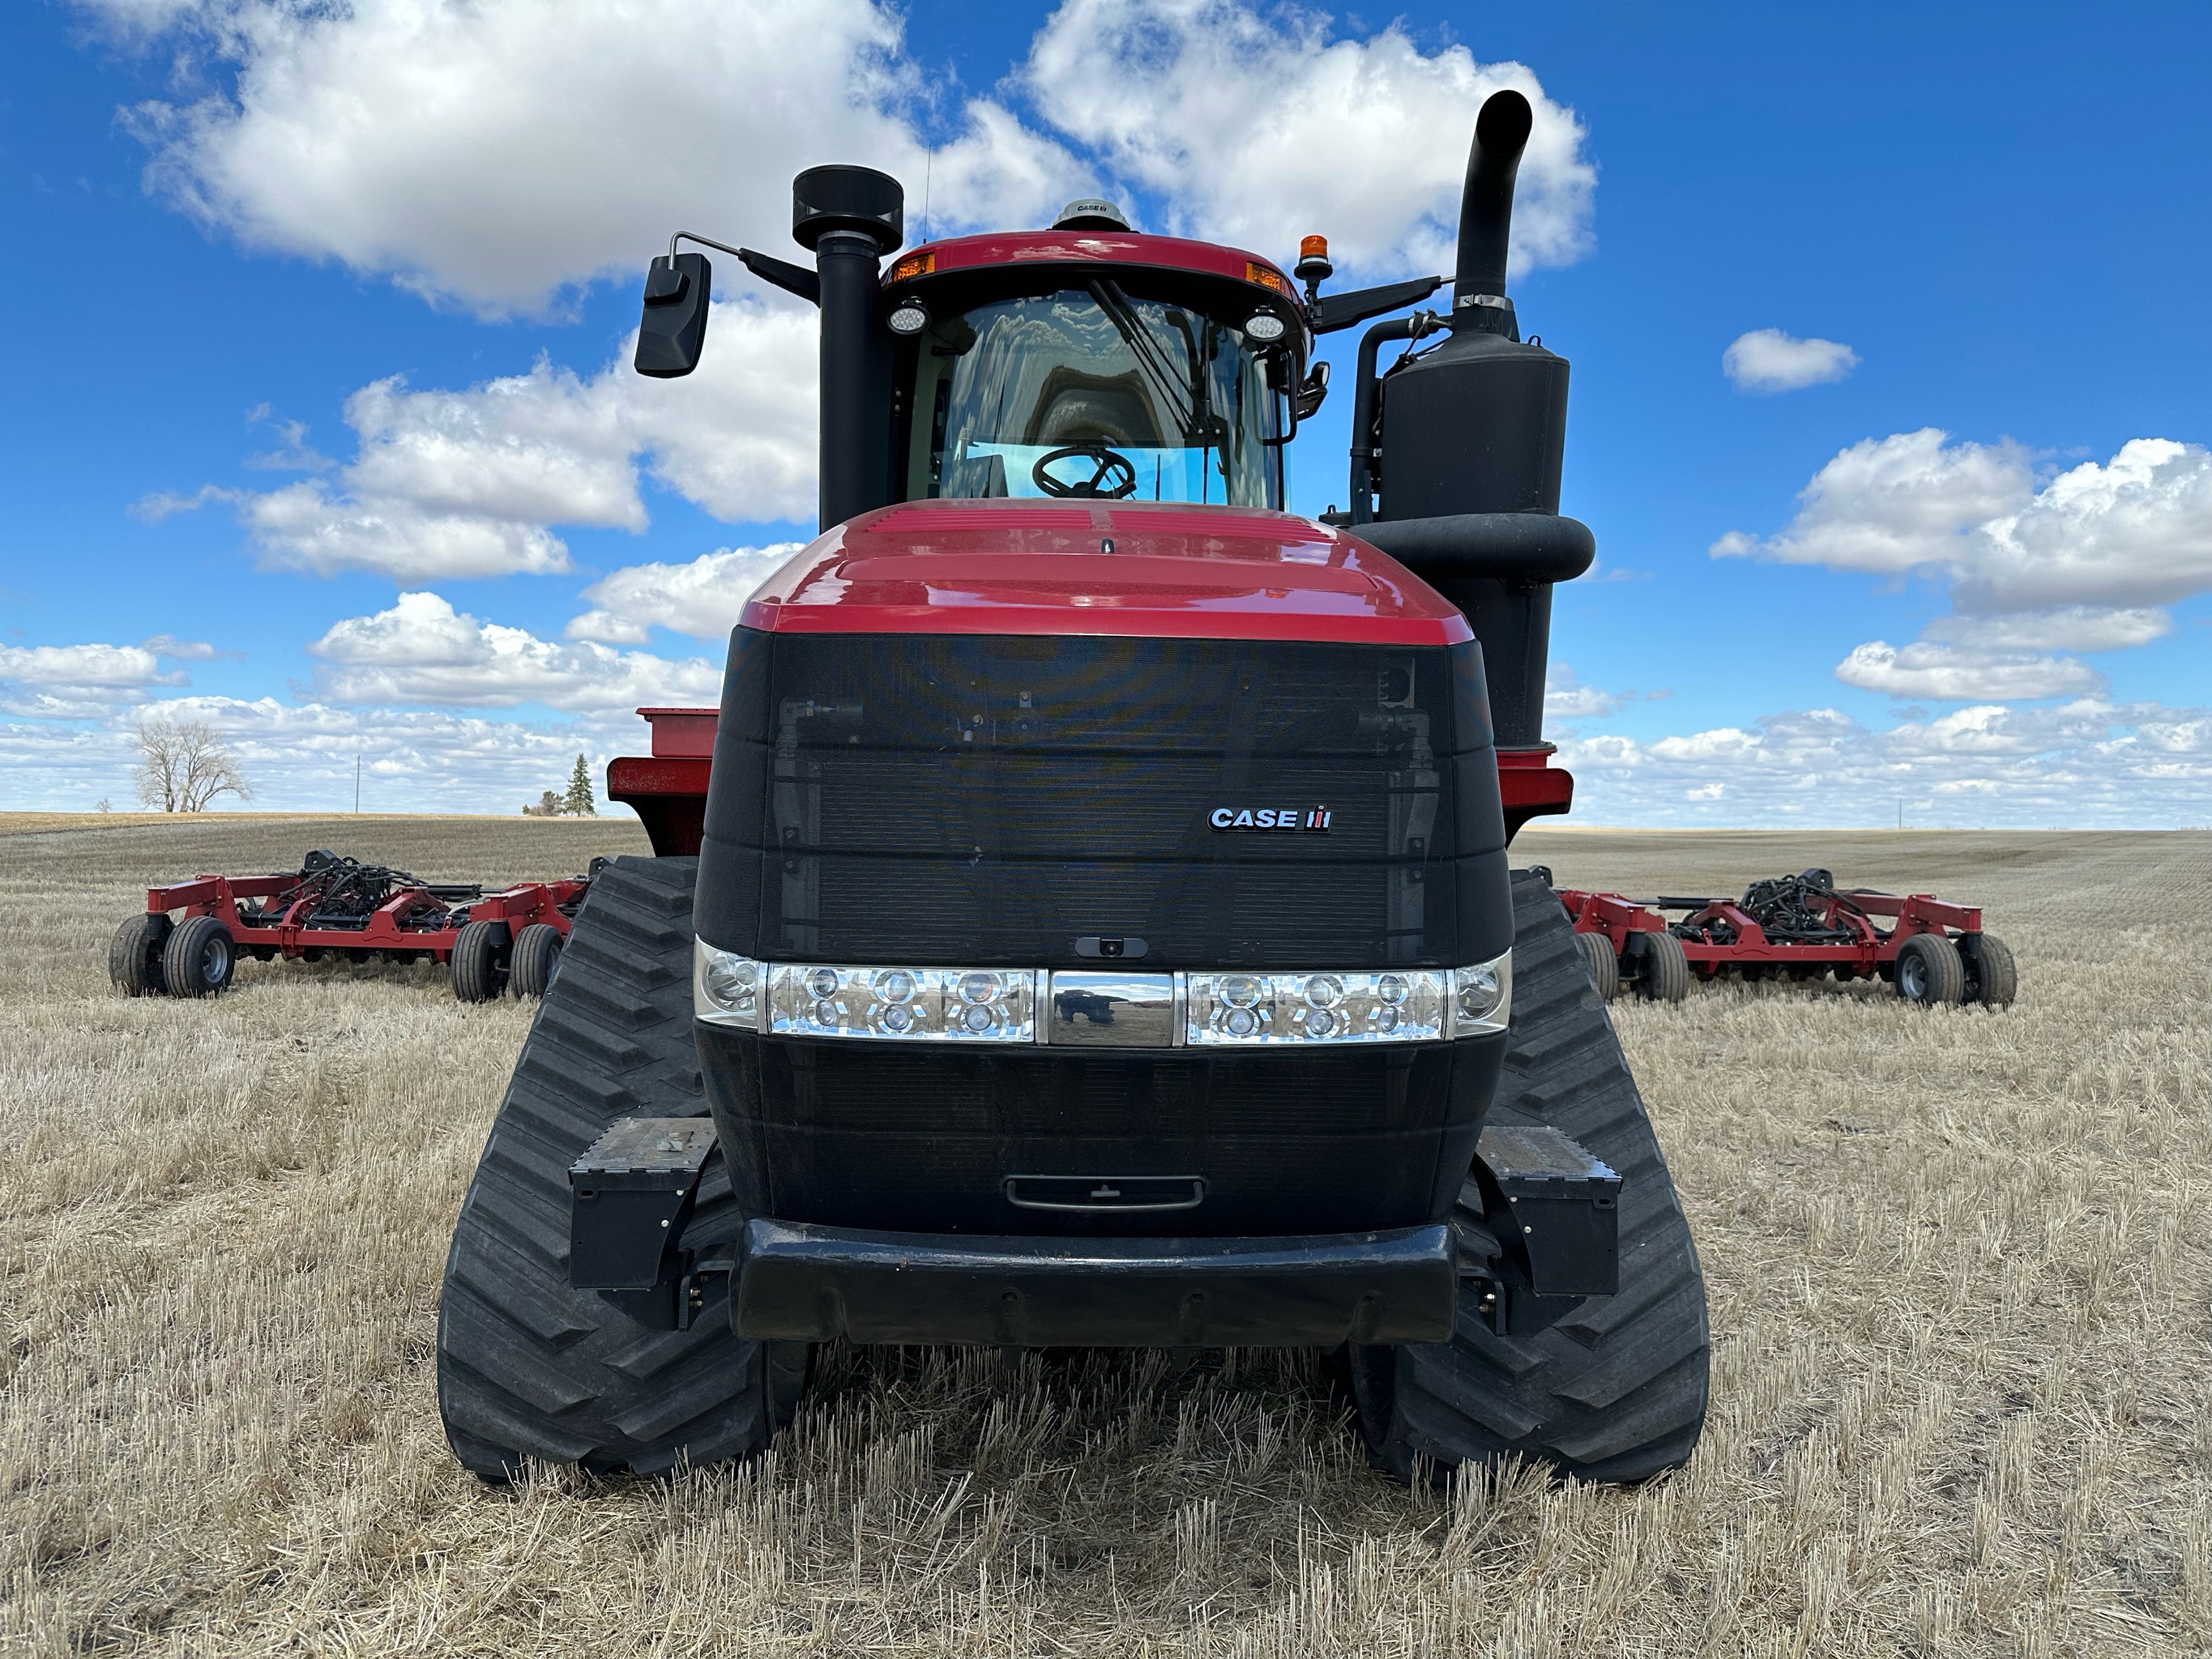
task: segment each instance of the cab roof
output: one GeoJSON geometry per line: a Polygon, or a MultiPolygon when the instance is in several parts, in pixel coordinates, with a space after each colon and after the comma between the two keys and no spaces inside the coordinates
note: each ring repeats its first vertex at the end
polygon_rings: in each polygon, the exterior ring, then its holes
{"type": "Polygon", "coordinates": [[[1176,270],[1240,282],[1297,307],[1297,291],[1285,274],[1272,261],[1243,250],[1193,240],[1121,231],[1066,229],[995,232],[926,242],[897,256],[889,266],[884,283],[892,287],[924,277],[1035,264],[1116,265],[1176,270]]]}

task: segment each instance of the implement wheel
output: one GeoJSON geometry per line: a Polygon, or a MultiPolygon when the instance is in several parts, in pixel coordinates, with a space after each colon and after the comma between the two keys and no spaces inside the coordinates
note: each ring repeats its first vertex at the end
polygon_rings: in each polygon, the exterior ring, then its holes
{"type": "MultiPolygon", "coordinates": [[[[1480,1280],[1465,1281],[1453,1338],[1440,1345],[1354,1346],[1340,1354],[1371,1461],[1405,1480],[1423,1457],[1439,1468],[1494,1466],[1516,1457],[1544,1462],[1586,1481],[1637,1482],[1683,1464],[1698,1443],[1707,1406],[1709,1340],[1705,1282],[1685,1217],[1642,1102],[1557,898],[1529,872],[1515,872],[1515,992],[1504,1075],[1487,1121],[1501,1126],[1544,1124],[1560,1130],[1621,1174],[1618,1293],[1584,1299],[1553,1328],[1525,1339],[1494,1335],[1478,1304],[1480,1280]]],[[[1486,1203],[1476,1180],[1464,1182],[1454,1221],[1484,1228],[1486,1203]]]]}
{"type": "Polygon", "coordinates": [[[1680,939],[1664,932],[1644,932],[1636,936],[1641,944],[1640,965],[1635,988],[1646,999],[1680,1003],[1687,996],[1691,981],[1690,966],[1680,939]]]}
{"type": "Polygon", "coordinates": [[[543,997],[550,986],[566,938],[559,928],[546,923],[533,923],[524,927],[515,939],[511,958],[509,989],[515,997],[543,997]]]}
{"type": "Polygon", "coordinates": [[[1576,937],[1586,957],[1594,988],[1601,1001],[1610,1002],[1618,995],[1620,986],[1620,964],[1607,935],[1600,933],[1578,932],[1576,937]]]}
{"type": "Polygon", "coordinates": [[[1956,1006],[1965,999],[1966,971],[1960,952],[1948,939],[1938,933],[1919,933],[1908,938],[1899,948],[1894,963],[1893,981],[1899,997],[1920,1006],[1956,1006]]]}
{"type": "Polygon", "coordinates": [[[456,998],[467,1002],[488,1002],[499,997],[508,981],[510,949],[507,925],[503,921],[469,921],[457,933],[450,960],[451,981],[456,998]]]}
{"type": "Polygon", "coordinates": [[[230,984],[236,964],[236,953],[232,936],[225,924],[213,916],[190,917],[170,933],[162,951],[162,978],[168,995],[199,999],[221,994],[230,984]]]}
{"type": "Polygon", "coordinates": [[[2008,1007],[2017,994],[2017,970],[2013,953],[1999,939],[1986,933],[1962,935],[1957,947],[1965,969],[1964,1001],[1994,1007],[2008,1007]]]}
{"type": "MultiPolygon", "coordinates": [[[[459,1462],[489,1481],[513,1479],[528,1457],[603,1471],[627,1468],[643,1474],[741,1457],[761,1449],[796,1411],[811,1346],[749,1341],[733,1332],[726,1273],[702,1276],[702,1301],[690,1330],[658,1330],[636,1322],[611,1298],[568,1285],[569,1164],[618,1117],[703,1116],[706,1109],[692,1031],[690,969],[695,859],[622,858],[595,883],[571,934],[558,978],[544,994],[459,1219],[443,1284],[437,1348],[439,1402],[449,1442],[459,1462]]],[[[733,1243],[744,1226],[719,1146],[706,1161],[682,1248],[702,1255],[733,1243]]]]}
{"type": "Polygon", "coordinates": [[[125,995],[133,997],[162,994],[167,989],[162,969],[163,948],[171,927],[167,915],[142,914],[130,917],[119,927],[111,943],[109,963],[111,980],[125,995]]]}

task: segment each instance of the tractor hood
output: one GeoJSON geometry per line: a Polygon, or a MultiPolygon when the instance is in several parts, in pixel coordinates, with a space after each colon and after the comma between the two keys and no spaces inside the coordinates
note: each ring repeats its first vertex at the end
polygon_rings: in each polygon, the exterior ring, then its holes
{"type": "Polygon", "coordinates": [[[912,502],[863,514],[828,532],[773,575],[744,606],[743,625],[766,633],[929,633],[1207,638],[1448,647],[1474,637],[1462,612],[1386,554],[1352,537],[1288,514],[1251,508],[1098,501],[965,501],[912,502]]]}

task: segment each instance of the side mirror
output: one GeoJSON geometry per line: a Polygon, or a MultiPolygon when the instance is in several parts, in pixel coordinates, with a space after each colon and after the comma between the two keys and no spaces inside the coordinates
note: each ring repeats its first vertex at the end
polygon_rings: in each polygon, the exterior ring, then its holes
{"type": "Polygon", "coordinates": [[[711,266],[703,253],[684,252],[655,258],[649,267],[635,362],[636,373],[657,378],[673,378],[690,374],[699,363],[708,319],[711,266]]]}
{"type": "Polygon", "coordinates": [[[1294,400],[1296,416],[1301,422],[1311,418],[1318,410],[1325,399],[1328,389],[1330,366],[1326,361],[1313,363],[1307,375],[1296,392],[1294,400]]]}

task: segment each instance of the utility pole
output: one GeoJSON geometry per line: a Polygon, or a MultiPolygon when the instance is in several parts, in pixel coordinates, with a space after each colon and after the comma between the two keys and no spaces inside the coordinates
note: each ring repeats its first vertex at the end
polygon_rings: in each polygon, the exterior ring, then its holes
{"type": "Polygon", "coordinates": [[[1904,804],[1901,799],[1898,801],[1898,817],[1897,828],[1901,831],[1903,825],[1903,809],[1904,804]]]}
{"type": "Polygon", "coordinates": [[[356,796],[354,810],[355,815],[359,815],[361,809],[362,760],[361,756],[357,751],[356,763],[356,796]]]}

